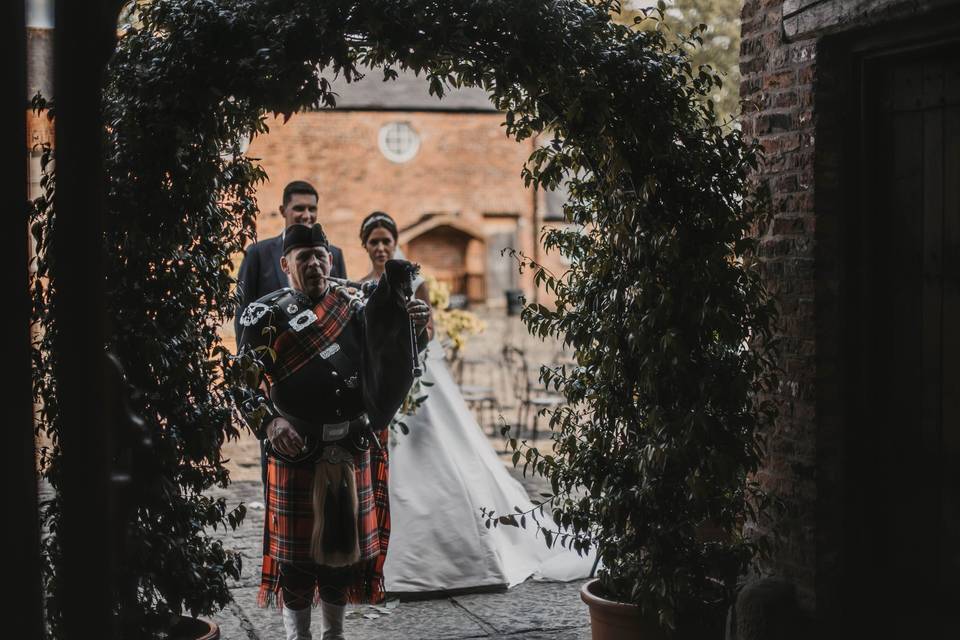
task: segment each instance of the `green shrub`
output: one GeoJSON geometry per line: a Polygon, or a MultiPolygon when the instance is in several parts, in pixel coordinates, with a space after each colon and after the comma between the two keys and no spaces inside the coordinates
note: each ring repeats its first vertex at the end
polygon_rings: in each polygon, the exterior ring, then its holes
{"type": "MultiPolygon", "coordinates": [[[[614,2],[566,0],[218,0],[157,0],[139,4],[105,73],[103,96],[106,202],[105,253],[109,350],[119,358],[138,393],[133,402],[153,441],[156,478],[138,489],[115,598],[125,637],[157,637],[180,611],[208,614],[228,602],[227,577],[239,575],[240,559],[209,536],[208,527],[239,522],[244,513],[202,493],[229,480],[219,447],[236,434],[230,400],[243,366],[229,359],[216,332],[235,310],[231,259],[254,235],[256,187],[266,176],[255,160],[239,154],[239,140],[267,131],[266,116],[335,105],[327,79],[336,73],[352,81],[368,66],[392,79],[400,68],[422,73],[438,98],[450,87],[481,86],[504,114],[507,133],[519,140],[549,130],[554,139],[531,156],[523,178],[547,188],[572,175],[573,202],[565,215],[585,232],[550,231],[544,241],[572,257],[572,271],[556,278],[537,269],[537,279],[558,295],[558,309],[528,308],[524,317],[534,333],[560,335],[578,351],[577,369],[546,373],[546,380],[567,394],[571,407],[553,416],[558,448],[553,457],[525,454],[554,483],[556,516],[575,536],[572,545],[596,544],[604,561],[603,584],[618,598],[642,604],[669,623],[688,600],[711,590],[716,577],[726,589],[753,550],[735,534],[755,488],[743,482],[760,457],[757,432],[764,414],[754,395],[765,383],[766,351],[742,348],[748,337],[766,339],[772,310],[753,271],[738,258],[749,254],[756,207],[743,181],[757,154],[736,132],[719,129],[706,97],[717,80],[709,70],[692,68],[684,51],[666,43],[660,31],[632,29],[609,21],[614,2]],[[701,522],[714,522],[733,537],[717,544],[698,544],[694,531],[701,522]]],[[[53,340],[63,320],[56,313],[56,280],[46,279],[58,247],[48,244],[55,218],[52,177],[35,210],[38,264],[33,293],[37,326],[35,390],[41,410],[39,426],[53,442],[42,458],[43,476],[58,490],[62,479],[53,340]]],[[[47,615],[54,636],[60,635],[58,497],[44,507],[47,615]]]]}

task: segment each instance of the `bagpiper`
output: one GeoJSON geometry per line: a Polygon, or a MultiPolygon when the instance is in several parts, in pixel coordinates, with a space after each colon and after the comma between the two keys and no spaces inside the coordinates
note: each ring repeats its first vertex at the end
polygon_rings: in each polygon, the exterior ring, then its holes
{"type": "Polygon", "coordinates": [[[320,224],[288,226],[284,237],[281,267],[291,285],[247,305],[239,321],[242,330],[239,342],[240,362],[257,363],[252,369],[263,373],[241,404],[245,416],[259,438],[266,440],[267,463],[262,575],[258,601],[262,607],[276,601],[281,608],[287,640],[310,639],[311,605],[321,604],[324,640],[342,640],[345,605],[384,601],[383,569],[389,538],[388,461],[385,430],[411,387],[418,351],[425,347],[430,305],[404,293],[415,270],[408,261],[391,261],[379,283],[361,304],[355,294],[331,281],[329,244],[320,224]]]}

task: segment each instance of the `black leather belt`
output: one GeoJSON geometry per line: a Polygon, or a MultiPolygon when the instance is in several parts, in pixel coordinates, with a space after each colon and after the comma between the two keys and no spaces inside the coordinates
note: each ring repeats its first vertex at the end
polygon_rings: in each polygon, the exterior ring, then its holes
{"type": "Polygon", "coordinates": [[[367,430],[369,423],[366,414],[361,414],[360,416],[346,421],[335,423],[312,424],[299,420],[291,423],[301,435],[318,438],[323,442],[334,442],[342,439],[353,433],[362,432],[367,430]]]}
{"type": "Polygon", "coordinates": [[[371,442],[377,439],[369,434],[369,419],[364,413],[349,420],[337,423],[314,423],[286,414],[277,407],[278,411],[297,431],[304,439],[304,448],[295,456],[287,456],[275,450],[267,443],[267,452],[279,459],[292,463],[315,462],[321,458],[325,449],[334,446],[355,454],[369,449],[371,442]]]}

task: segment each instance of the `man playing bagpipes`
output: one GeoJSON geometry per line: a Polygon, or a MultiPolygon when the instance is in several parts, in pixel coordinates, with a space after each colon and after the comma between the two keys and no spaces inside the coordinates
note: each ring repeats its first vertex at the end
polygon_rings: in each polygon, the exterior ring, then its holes
{"type": "Polygon", "coordinates": [[[413,383],[414,351],[425,347],[429,305],[409,295],[409,281],[415,270],[407,261],[392,261],[365,303],[331,280],[328,242],[320,224],[288,226],[284,239],[281,266],[291,285],[250,304],[241,315],[240,354],[259,361],[265,374],[243,405],[244,414],[261,439],[267,439],[268,458],[262,577],[258,603],[265,607],[276,598],[281,606],[287,640],[310,639],[311,604],[321,602],[324,640],[342,639],[346,603],[376,603],[384,600],[383,567],[389,536],[386,429],[413,383]]]}

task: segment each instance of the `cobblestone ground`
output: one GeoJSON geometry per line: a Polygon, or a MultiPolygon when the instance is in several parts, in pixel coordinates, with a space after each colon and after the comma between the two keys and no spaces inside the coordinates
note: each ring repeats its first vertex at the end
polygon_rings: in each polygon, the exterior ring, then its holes
{"type": "MultiPolygon", "coordinates": [[[[512,589],[496,592],[460,594],[415,601],[388,600],[384,607],[352,607],[346,619],[346,636],[352,640],[439,640],[477,638],[506,638],[520,640],[587,640],[590,636],[588,611],[579,596],[580,583],[556,583],[528,581],[512,589]]],[[[223,447],[233,483],[226,489],[211,490],[211,495],[225,497],[229,509],[244,502],[248,514],[238,530],[213,532],[227,548],[239,551],[243,559],[241,580],[231,582],[232,603],[213,618],[220,626],[222,640],[264,640],[284,637],[280,613],[275,609],[261,610],[256,604],[261,558],[261,537],[263,522],[263,504],[258,442],[248,435],[223,447]]],[[[532,371],[538,371],[539,364],[563,361],[566,357],[554,342],[542,342],[529,336],[517,317],[508,318],[502,310],[479,313],[488,326],[483,335],[472,338],[464,353],[463,384],[492,387],[497,407],[477,413],[494,447],[501,451],[504,444],[497,426],[516,421],[516,404],[510,371],[500,361],[504,344],[522,348],[532,371]]],[[[506,466],[532,496],[548,489],[542,478],[525,477],[511,467],[509,454],[500,455],[506,466]]],[[[314,637],[320,640],[318,611],[314,617],[314,637]]],[[[48,484],[40,487],[41,498],[51,496],[48,484]]],[[[549,446],[549,440],[541,437],[537,444],[549,446]]],[[[545,423],[541,421],[541,436],[545,423]]]]}
{"type": "MultiPolygon", "coordinates": [[[[590,637],[588,613],[578,594],[581,583],[556,583],[530,581],[501,592],[464,594],[414,601],[389,600],[383,607],[350,607],[345,626],[347,638],[354,640],[427,640],[481,638],[584,640],[590,637]]],[[[238,530],[217,533],[227,548],[238,550],[243,556],[242,577],[230,586],[235,600],[214,618],[221,628],[221,637],[225,640],[263,640],[283,637],[282,621],[277,609],[259,609],[256,604],[261,554],[260,535],[263,523],[262,492],[260,481],[234,482],[229,488],[210,493],[224,496],[231,507],[243,501],[248,507],[246,519],[238,530]]],[[[319,628],[319,612],[315,612],[314,625],[319,628]]]]}
{"type": "MultiPolygon", "coordinates": [[[[475,638],[498,638],[514,640],[586,640],[590,638],[589,615],[579,596],[581,582],[561,583],[528,581],[509,590],[497,592],[463,594],[413,601],[390,599],[381,607],[366,606],[350,607],[345,624],[346,637],[351,640],[455,640],[475,638]]],[[[213,534],[223,541],[224,547],[241,552],[243,566],[240,580],[231,582],[232,603],[211,618],[220,625],[221,640],[271,640],[285,638],[279,610],[259,608],[256,603],[261,557],[261,533],[263,524],[262,485],[257,480],[233,482],[228,488],[211,491],[211,495],[224,497],[231,508],[242,502],[248,506],[247,517],[237,530],[218,531],[213,534]]],[[[314,638],[320,640],[320,618],[318,610],[314,615],[314,638]]],[[[49,484],[40,486],[40,499],[51,498],[49,484]]],[[[528,491],[537,485],[527,480],[528,491]]]]}
{"type": "MultiPolygon", "coordinates": [[[[580,583],[553,583],[529,581],[504,592],[463,594],[409,602],[389,601],[385,607],[353,607],[347,615],[346,636],[353,639],[427,640],[481,638],[584,640],[590,637],[588,613],[579,596],[580,583]]],[[[256,597],[260,559],[260,534],[263,516],[258,451],[258,444],[250,437],[225,447],[234,483],[223,493],[231,507],[242,501],[249,506],[246,520],[237,532],[221,532],[226,547],[238,549],[243,555],[243,577],[232,588],[234,602],[217,617],[224,640],[283,638],[280,612],[256,608],[256,597]]],[[[514,394],[512,371],[503,365],[502,352],[504,345],[518,347],[525,353],[531,371],[537,371],[541,363],[550,364],[564,361],[567,357],[555,342],[542,342],[528,335],[518,318],[506,316],[502,309],[478,313],[487,325],[486,331],[469,342],[464,352],[464,367],[459,371],[463,384],[493,388],[497,407],[476,412],[493,445],[502,451],[503,440],[496,427],[504,422],[514,424],[516,420],[516,398],[514,394]]],[[[502,454],[505,465],[533,496],[547,489],[542,478],[524,477],[510,465],[508,454],[502,454]]],[[[539,445],[548,445],[548,440],[541,437],[539,445]]],[[[319,626],[318,612],[314,618],[314,625],[319,626]]],[[[545,420],[541,420],[541,436],[545,427],[545,420]]]]}

